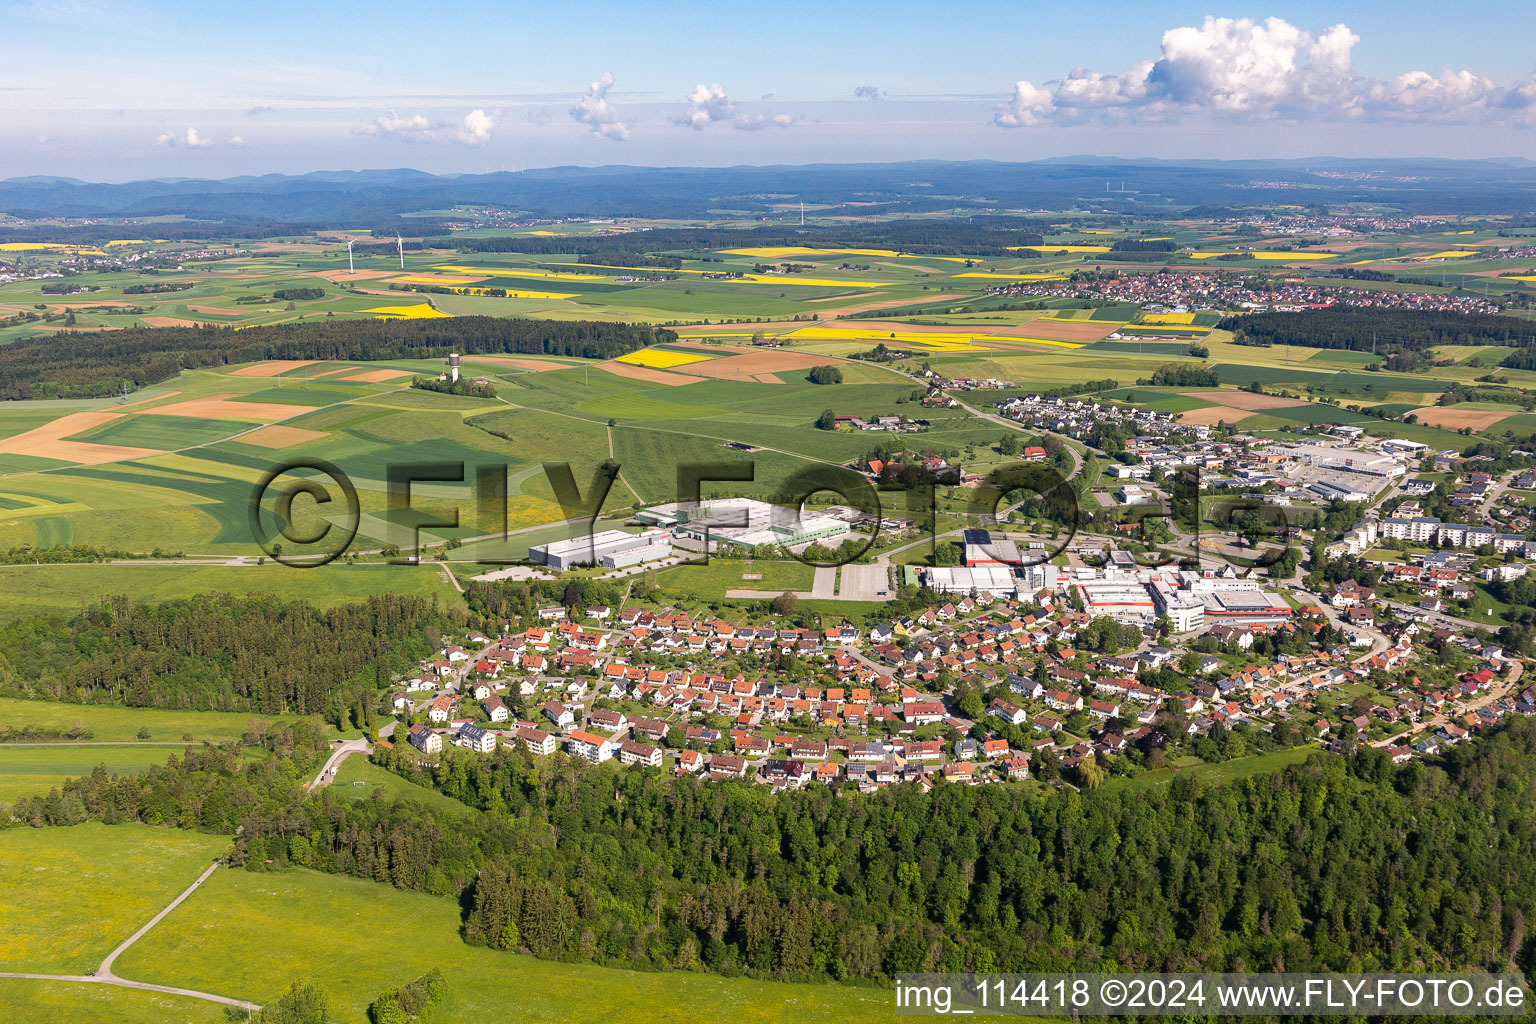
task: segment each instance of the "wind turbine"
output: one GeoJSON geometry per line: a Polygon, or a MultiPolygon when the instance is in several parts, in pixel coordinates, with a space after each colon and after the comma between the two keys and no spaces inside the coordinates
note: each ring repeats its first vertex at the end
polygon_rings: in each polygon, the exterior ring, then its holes
{"type": "Polygon", "coordinates": [[[397,231],[397,248],[399,256],[400,269],[404,270],[403,245],[403,240],[397,231]]]}
{"type": "Polygon", "coordinates": [[[349,275],[355,274],[355,267],[353,257],[353,250],[354,240],[350,237],[347,242],[349,259],[349,275]]]}

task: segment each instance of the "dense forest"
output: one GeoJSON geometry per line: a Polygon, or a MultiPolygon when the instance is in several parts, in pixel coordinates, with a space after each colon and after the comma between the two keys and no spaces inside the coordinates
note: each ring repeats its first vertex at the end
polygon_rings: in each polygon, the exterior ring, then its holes
{"type": "Polygon", "coordinates": [[[1264,346],[1287,345],[1384,353],[1396,350],[1418,350],[1440,345],[1524,345],[1536,337],[1536,324],[1524,319],[1497,315],[1425,311],[1408,309],[1330,307],[1292,312],[1266,312],[1225,317],[1217,325],[1217,329],[1233,331],[1236,343],[1264,346]]]}
{"type": "MultiPolygon", "coordinates": [[[[1042,245],[1045,222],[1010,215],[932,220],[902,220],[830,227],[784,228],[670,228],[605,235],[601,245],[606,254],[797,246],[831,248],[891,248],[906,252],[957,255],[1006,256],[1010,246],[1042,245]]],[[[590,236],[560,236],[448,237],[428,240],[432,246],[466,252],[511,252],[537,254],[570,254],[591,245],[590,236]]]]}
{"type": "Polygon", "coordinates": [[[1150,377],[1138,379],[1138,385],[1154,386],[1216,387],[1221,383],[1216,369],[1203,366],[1169,363],[1158,367],[1150,377]]]}
{"type": "Polygon", "coordinates": [[[440,358],[450,352],[540,354],[606,359],[677,338],[672,332],[646,325],[584,321],[554,321],[468,316],[425,320],[325,320],[239,329],[212,327],[140,328],[90,334],[63,333],[15,341],[0,347],[0,400],[107,397],[118,393],[125,381],[130,388],[141,388],[170,379],[182,370],[272,359],[297,359],[359,361],[412,358],[440,358]]]}
{"type": "Polygon", "coordinates": [[[333,721],[362,725],[371,718],[377,693],[393,675],[406,672],[435,649],[445,621],[435,604],[417,596],[371,595],[365,602],[324,610],[298,602],[216,595],[152,605],[116,598],[67,617],[52,615],[22,620],[0,628],[0,694],[77,702],[166,708],[324,714],[333,721]]]}
{"type": "Polygon", "coordinates": [[[1536,808],[1536,722],[1518,718],[1434,762],[1394,766],[1385,752],[1364,747],[1352,756],[1315,753],[1306,764],[1214,787],[1187,776],[1153,789],[1033,794],[1018,786],[897,785],[864,797],[825,786],[776,794],[750,783],[710,782],[509,749],[483,756],[452,748],[426,770],[402,747],[377,749],[374,760],[479,812],[444,812],[408,799],[346,800],[326,791],[306,797],[297,780],[322,752],[316,739],[288,734],[286,755],[254,763],[235,748],[193,748],[143,776],[109,777],[105,770],[14,806],[14,820],[42,826],[93,819],[173,824],[236,837],[231,862],[259,872],[299,864],[459,899],[467,941],[555,958],[655,969],[691,969],[787,978],[882,978],[917,970],[1525,970],[1536,967],[1526,921],[1536,912],[1536,808]]]}

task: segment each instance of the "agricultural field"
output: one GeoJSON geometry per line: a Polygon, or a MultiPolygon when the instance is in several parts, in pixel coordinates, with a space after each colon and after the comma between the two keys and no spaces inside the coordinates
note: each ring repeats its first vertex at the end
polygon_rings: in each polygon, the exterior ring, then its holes
{"type": "MultiPolygon", "coordinates": [[[[800,469],[855,461],[880,438],[813,427],[819,415],[914,415],[930,422],[910,443],[952,453],[989,440],[997,429],[962,411],[910,405],[921,371],[1011,381],[1016,388],[972,397],[983,405],[1026,390],[1110,377],[1128,394],[1165,363],[1213,365],[1223,382],[1218,394],[1159,394],[1155,408],[1201,422],[1266,431],[1369,419],[1346,406],[1402,408],[1417,424],[1372,420],[1383,432],[1444,447],[1466,443],[1460,429],[1497,436],[1527,427],[1522,410],[1434,407],[1452,382],[1470,383],[1509,350],[1502,346],[1439,346],[1436,366],[1421,374],[1377,373],[1365,352],[1234,345],[1213,310],[1145,310],[1138,303],[1053,296],[1024,304],[987,290],[1011,282],[1046,285],[1114,259],[1113,241],[1137,233],[1088,227],[1074,216],[1029,253],[971,257],[906,252],[896,248],[790,245],[676,251],[677,268],[641,269],[584,261],[578,255],[421,249],[347,258],[346,239],[368,240],[366,231],[334,232],[299,239],[219,240],[226,251],[148,276],[131,271],[83,274],[77,294],[44,296],[36,280],[0,284],[0,313],[44,307],[42,319],[0,328],[4,339],[61,330],[66,316],[82,331],[154,323],[208,323],[240,327],[317,318],[433,318],[479,314],[668,324],[680,338],[600,363],[560,356],[466,355],[463,372],[491,381],[496,398],[459,397],[411,390],[411,377],[443,369],[434,359],[359,364],[293,359],[190,372],[121,401],[8,403],[0,412],[0,549],[71,544],[248,562],[261,556],[247,525],[250,497],[265,474],[292,461],[321,459],[339,467],[357,489],[356,551],[462,542],[447,558],[490,557],[486,535],[513,531],[501,550],[526,550],[529,536],[564,519],[541,465],[566,460],[582,482],[608,457],[622,465],[605,511],[676,498],[677,466],[687,462],[753,462],[754,479],[733,489],[765,497],[800,469]],[[433,518],[459,516],[459,527],[416,526],[388,493],[389,465],[466,466],[466,482],[414,484],[412,506],[433,518]],[[474,467],[498,465],[506,471],[506,520],[492,522],[468,499],[474,467]],[[1297,396],[1254,407],[1234,390],[1253,384],[1297,396]],[[844,384],[818,387],[807,379],[812,368],[830,361],[843,370],[844,384]],[[906,354],[890,365],[847,360],[879,344],[906,354]]],[[[1283,238],[1256,250],[1186,226],[1168,229],[1170,264],[1210,270],[1232,262],[1277,275],[1393,260],[1480,267],[1482,238],[1397,236],[1348,247],[1295,249],[1283,238]]],[[[134,590],[173,595],[212,585],[336,600],[361,592],[353,578],[326,570],[302,581],[243,576],[253,565],[195,569],[207,577],[162,575],[147,566],[103,569],[134,590]]],[[[0,594],[17,594],[0,615],[71,606],[100,595],[59,569],[61,586],[46,592],[0,568],[0,594]]],[[[173,255],[187,244],[125,239],[100,251],[173,255]]],[[[436,572],[397,579],[423,593],[453,590],[436,572]]],[[[346,513],[294,506],[315,524],[348,525],[346,513]]],[[[69,258],[71,248],[45,247],[22,254],[33,263],[69,258]]],[[[598,236],[591,227],[561,225],[521,234],[598,236]]]]}
{"type": "Polygon", "coordinates": [[[39,700],[0,697],[0,723],[15,731],[62,732],[77,728],[88,730],[90,742],[135,744],[141,730],[148,730],[150,742],[222,742],[239,739],[253,727],[262,728],[274,722],[295,721],[299,719],[238,712],[185,711],[88,705],[39,700]]]}
{"type": "Polygon", "coordinates": [[[287,599],[302,599],[323,607],[355,602],[381,590],[435,597],[451,605],[460,600],[456,591],[440,578],[434,566],[404,566],[373,564],[334,564],[310,571],[271,564],[208,565],[189,562],[181,564],[126,564],[0,565],[0,622],[42,613],[72,613],[112,595],[129,594],[140,600],[167,600],[219,592],[237,595],[268,594],[287,599]]]}
{"type": "MultiPolygon", "coordinates": [[[[156,765],[164,765],[168,757],[180,754],[183,745],[168,746],[130,741],[119,744],[72,743],[47,743],[33,746],[16,743],[0,744],[0,804],[9,804],[25,797],[44,796],[70,779],[90,774],[99,765],[104,765],[109,773],[139,774],[156,765]]],[[[164,734],[163,740],[179,739],[180,734],[164,734]]]]}

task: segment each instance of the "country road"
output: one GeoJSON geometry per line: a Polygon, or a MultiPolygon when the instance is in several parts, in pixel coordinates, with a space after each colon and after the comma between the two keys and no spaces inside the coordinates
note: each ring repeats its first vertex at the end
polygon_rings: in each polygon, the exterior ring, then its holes
{"type": "Polygon", "coordinates": [[[118,977],[112,970],[117,958],[159,923],[197,890],[219,867],[219,862],[214,862],[199,875],[197,879],[147,922],[110,952],[97,969],[90,975],[64,975],[12,972],[0,973],[0,979],[41,980],[75,983],[101,984],[195,998],[253,1012],[262,1009],[260,1004],[197,990],[135,981],[118,977]]]}
{"type": "Polygon", "coordinates": [[[369,741],[365,738],[344,741],[335,748],[316,776],[309,784],[307,788],[314,790],[329,784],[332,777],[331,773],[333,769],[338,767],[342,761],[352,754],[361,752],[367,754],[370,748],[369,741]]]}

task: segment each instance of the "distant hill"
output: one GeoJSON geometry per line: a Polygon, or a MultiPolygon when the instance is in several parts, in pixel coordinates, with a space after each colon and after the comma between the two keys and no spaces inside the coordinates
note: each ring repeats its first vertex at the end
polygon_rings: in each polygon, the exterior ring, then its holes
{"type": "Polygon", "coordinates": [[[983,212],[1075,206],[1152,217],[1186,206],[1371,202],[1411,212],[1530,215],[1536,208],[1536,163],[1523,159],[1473,160],[1350,160],[1335,158],[1273,161],[1157,160],[1069,157],[1025,163],[921,161],[901,163],[710,168],[609,166],[548,168],[483,174],[437,175],[406,168],[208,179],[149,180],[110,184],[36,175],[0,181],[0,210],[16,216],[77,217],[182,215],[239,228],[246,225],[356,226],[461,203],[494,205],[550,217],[619,216],[702,218],[723,207],[759,217],[783,216],[776,206],[787,195],[821,207],[848,204],[859,214],[919,214],[959,208],[983,212]],[[1114,191],[1106,191],[1107,175],[1113,175],[1114,191]]]}

